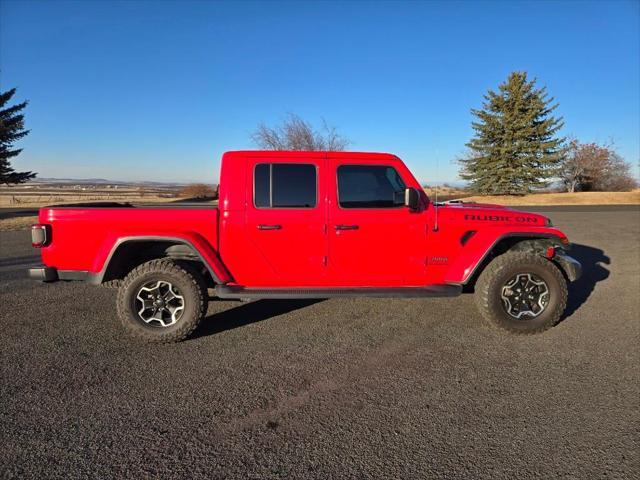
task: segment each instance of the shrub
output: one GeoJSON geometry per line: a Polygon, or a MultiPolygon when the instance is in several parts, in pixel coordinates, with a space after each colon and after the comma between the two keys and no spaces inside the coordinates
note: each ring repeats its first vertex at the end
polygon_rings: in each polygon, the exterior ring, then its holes
{"type": "Polygon", "coordinates": [[[183,187],[179,192],[179,196],[187,198],[217,198],[217,190],[214,186],[203,184],[193,184],[183,187]]]}

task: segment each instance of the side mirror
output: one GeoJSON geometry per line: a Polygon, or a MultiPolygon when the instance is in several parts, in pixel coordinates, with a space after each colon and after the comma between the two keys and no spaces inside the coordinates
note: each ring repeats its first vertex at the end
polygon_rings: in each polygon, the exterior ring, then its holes
{"type": "Polygon", "coordinates": [[[405,188],[405,194],[404,205],[412,210],[418,210],[420,206],[420,195],[419,191],[415,188],[405,188]]]}

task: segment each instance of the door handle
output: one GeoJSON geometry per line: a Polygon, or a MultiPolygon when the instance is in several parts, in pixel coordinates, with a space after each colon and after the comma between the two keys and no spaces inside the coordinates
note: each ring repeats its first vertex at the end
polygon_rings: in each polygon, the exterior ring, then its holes
{"type": "Polygon", "coordinates": [[[357,225],[345,225],[339,224],[341,225],[335,225],[335,230],[356,230],[360,227],[357,225]]]}
{"type": "Polygon", "coordinates": [[[282,227],[283,226],[275,224],[271,225],[260,224],[256,227],[260,230],[280,230],[282,227]]]}

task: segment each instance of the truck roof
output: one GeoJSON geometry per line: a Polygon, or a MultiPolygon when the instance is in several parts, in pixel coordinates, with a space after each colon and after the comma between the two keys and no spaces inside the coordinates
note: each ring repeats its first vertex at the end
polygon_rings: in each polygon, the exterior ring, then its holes
{"type": "Polygon", "coordinates": [[[332,151],[286,151],[264,150],[239,150],[237,151],[228,151],[224,153],[223,157],[227,159],[235,157],[242,157],[246,156],[257,157],[282,158],[319,158],[327,156],[334,158],[365,158],[373,160],[381,160],[399,159],[396,155],[390,153],[378,152],[332,151]]]}

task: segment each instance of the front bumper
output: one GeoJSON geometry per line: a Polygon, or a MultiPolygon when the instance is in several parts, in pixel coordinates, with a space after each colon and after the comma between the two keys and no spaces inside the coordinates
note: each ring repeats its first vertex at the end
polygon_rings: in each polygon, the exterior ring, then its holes
{"type": "Polygon", "coordinates": [[[570,256],[559,250],[556,250],[553,260],[560,266],[570,281],[574,281],[580,278],[582,274],[582,266],[577,260],[570,256]]]}
{"type": "Polygon", "coordinates": [[[46,282],[54,282],[59,280],[72,281],[82,281],[89,280],[89,275],[87,271],[71,270],[59,270],[53,267],[42,266],[38,267],[33,267],[28,269],[28,277],[34,280],[46,282]]]}

